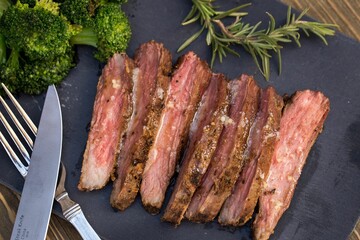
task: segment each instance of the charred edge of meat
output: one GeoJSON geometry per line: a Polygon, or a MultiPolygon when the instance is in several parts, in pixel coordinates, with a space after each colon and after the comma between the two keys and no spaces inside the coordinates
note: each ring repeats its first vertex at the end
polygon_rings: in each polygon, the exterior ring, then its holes
{"type": "Polygon", "coordinates": [[[270,110],[268,110],[268,119],[264,127],[263,146],[260,155],[258,159],[258,166],[256,171],[255,179],[256,183],[251,189],[251,194],[245,203],[244,213],[242,214],[238,224],[240,226],[244,225],[253,215],[254,211],[263,187],[264,181],[268,174],[270,166],[271,160],[276,144],[279,139],[280,120],[282,114],[282,110],[284,106],[283,99],[277,94],[273,88],[268,88],[270,98],[274,101],[270,107],[270,110]]]}
{"type": "MultiPolygon", "coordinates": [[[[89,191],[103,188],[114,174],[116,163],[116,159],[119,152],[119,146],[127,124],[128,118],[130,117],[132,110],[131,104],[128,106],[131,101],[131,91],[132,85],[130,76],[134,68],[134,62],[125,54],[115,54],[108,62],[103,70],[97,86],[97,92],[94,103],[91,125],[84,155],[84,157],[78,189],[84,191],[89,191]],[[104,111],[104,106],[99,106],[99,104],[105,104],[105,106],[109,106],[108,104],[112,104],[110,100],[114,97],[111,92],[110,95],[105,97],[105,102],[103,102],[103,90],[110,86],[111,89],[119,94],[123,94],[124,96],[120,104],[122,106],[119,113],[120,117],[118,124],[119,128],[117,138],[113,142],[117,144],[111,151],[112,156],[110,160],[106,159],[105,161],[111,161],[112,165],[109,169],[104,169],[94,165],[98,160],[93,157],[95,162],[89,162],[90,146],[92,144],[99,144],[91,142],[95,140],[91,135],[96,134],[95,129],[98,129],[93,125],[103,121],[97,119],[98,111],[104,111]],[[116,91],[119,84],[113,81],[118,78],[122,87],[121,91],[116,91]],[[98,181],[93,181],[96,177],[101,179],[98,181]],[[98,171],[96,172],[90,172],[88,171],[98,171]]],[[[104,138],[105,134],[100,133],[101,138],[94,137],[98,140],[104,138]]],[[[107,116],[102,114],[100,117],[107,116]]]]}
{"type": "MultiPolygon", "coordinates": [[[[155,130],[158,124],[161,112],[164,106],[164,100],[166,96],[168,87],[170,80],[168,76],[171,71],[172,62],[170,53],[162,44],[152,41],[143,44],[136,50],[135,59],[135,63],[140,70],[138,82],[147,76],[146,83],[151,83],[154,85],[148,87],[146,94],[149,94],[149,102],[143,103],[147,106],[142,111],[147,111],[141,120],[141,135],[136,139],[135,144],[130,145],[129,155],[123,159],[127,162],[121,165],[124,169],[118,169],[120,175],[114,187],[111,197],[111,205],[122,211],[129,207],[135,199],[139,189],[145,162],[155,134],[155,130]]],[[[137,97],[143,97],[142,95],[137,97]]],[[[146,101],[144,98],[142,101],[146,101]]]]}
{"type": "Polygon", "coordinates": [[[278,138],[278,132],[280,125],[281,112],[283,107],[283,103],[282,99],[275,91],[272,87],[268,87],[266,90],[262,90],[260,107],[256,117],[256,119],[251,128],[247,142],[248,142],[246,157],[247,164],[244,167],[236,183],[231,195],[225,202],[220,213],[218,220],[221,225],[226,225],[239,226],[243,225],[251,218],[260,194],[263,180],[267,177],[269,167],[274,148],[275,143],[278,138]]]}
{"type": "Polygon", "coordinates": [[[159,207],[160,206],[155,206],[151,204],[149,204],[143,203],[143,206],[146,211],[152,215],[156,215],[160,213],[161,206],[159,207]]]}
{"type": "Polygon", "coordinates": [[[162,122],[163,126],[159,126],[157,134],[153,144],[149,152],[149,157],[145,166],[143,177],[140,189],[143,205],[151,212],[155,212],[155,209],[160,209],[164,200],[166,190],[169,184],[170,180],[174,173],[176,164],[180,156],[180,152],[187,140],[190,123],[195,113],[198,104],[209,82],[211,76],[211,72],[206,62],[200,60],[192,51],[180,58],[176,71],[175,69],[169,88],[165,106],[161,115],[162,120],[171,118],[177,119],[177,126],[170,125],[169,120],[162,122]],[[166,139],[170,140],[169,144],[173,148],[166,147],[161,145],[161,141],[167,141],[166,139]],[[162,156],[155,159],[155,151],[157,156],[162,156]],[[154,188],[154,179],[156,182],[154,188]]]}
{"type": "MultiPolygon", "coordinates": [[[[168,90],[171,79],[169,75],[171,73],[172,67],[171,53],[167,49],[163,48],[161,52],[159,70],[158,68],[157,83],[156,88],[162,88],[162,97],[155,96],[152,101],[146,121],[146,126],[144,129],[142,137],[136,145],[136,150],[134,154],[134,166],[138,163],[142,164],[142,170],[144,169],[144,165],[146,162],[148,153],[154,141],[155,135],[160,122],[160,117],[163,110],[165,106],[165,101],[167,97],[168,90]]],[[[155,94],[160,94],[159,92],[155,94]]]]}
{"type": "Polygon", "coordinates": [[[232,189],[244,163],[244,159],[243,154],[246,147],[246,141],[250,127],[255,118],[259,101],[259,88],[252,77],[246,75],[242,75],[240,80],[236,80],[230,81],[229,85],[231,92],[231,99],[230,103],[229,116],[224,119],[225,126],[221,134],[217,148],[200,186],[198,187],[186,212],[186,218],[191,221],[202,222],[212,221],[216,216],[220,210],[223,203],[230,194],[232,189]]]}
{"type": "Polygon", "coordinates": [[[195,117],[190,128],[190,135],[187,148],[185,152],[177,181],[170,200],[161,221],[167,221],[179,225],[185,212],[198,185],[199,185],[203,175],[206,171],[216,147],[218,139],[222,130],[223,126],[221,119],[222,116],[227,115],[228,104],[227,81],[223,75],[219,74],[213,74],[210,84],[204,95],[195,117]]]}

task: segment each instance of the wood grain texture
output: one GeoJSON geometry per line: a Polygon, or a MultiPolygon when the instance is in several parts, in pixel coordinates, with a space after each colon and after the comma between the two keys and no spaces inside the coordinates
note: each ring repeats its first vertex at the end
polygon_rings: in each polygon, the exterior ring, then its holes
{"type": "MultiPolygon", "coordinates": [[[[10,239],[13,224],[14,224],[16,216],[16,212],[19,204],[19,195],[4,186],[0,184],[0,240],[5,240],[10,239]]],[[[74,240],[80,240],[81,238],[77,232],[72,226],[71,224],[59,217],[53,214],[52,214],[47,235],[47,240],[65,240],[69,239],[74,240]]]]}
{"type": "MultiPolygon", "coordinates": [[[[296,9],[302,10],[308,7],[310,8],[308,15],[322,22],[333,23],[339,25],[339,31],[351,37],[360,41],[360,0],[280,0],[284,3],[291,6],[296,9]]],[[[19,202],[19,196],[0,184],[0,240],[5,240],[10,238],[13,224],[15,220],[16,212],[19,202]]],[[[65,221],[59,217],[53,214],[50,223],[47,238],[47,240],[69,239],[76,240],[81,238],[71,224],[65,221]]],[[[349,240],[360,240],[360,220],[349,237],[349,240]]]]}
{"type": "Polygon", "coordinates": [[[360,218],[357,223],[349,237],[349,240],[359,240],[360,238],[360,218]]]}
{"type": "Polygon", "coordinates": [[[360,41],[360,0],[295,0],[280,0],[284,3],[291,6],[296,9],[301,11],[307,8],[310,8],[307,15],[319,21],[329,23],[333,23],[339,25],[339,31],[346,35],[351,37],[360,41]]]}

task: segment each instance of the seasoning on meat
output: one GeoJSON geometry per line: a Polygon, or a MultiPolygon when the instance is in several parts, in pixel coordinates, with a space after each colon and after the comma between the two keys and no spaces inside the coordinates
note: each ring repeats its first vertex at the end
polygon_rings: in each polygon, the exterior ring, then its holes
{"type": "Polygon", "coordinates": [[[280,124],[280,138],[275,147],[271,162],[268,176],[265,180],[265,185],[259,200],[259,211],[253,225],[255,239],[260,240],[268,239],[273,232],[277,223],[282,215],[289,206],[297,183],[309,152],[318,135],[322,130],[324,122],[330,109],[329,100],[322,93],[308,90],[296,92],[289,102],[285,107],[283,115],[280,124]]]}
{"type": "Polygon", "coordinates": [[[97,91],[94,104],[90,130],[87,142],[83,160],[80,180],[78,186],[79,190],[85,190],[90,191],[96,189],[100,189],[106,185],[114,171],[114,168],[119,150],[120,144],[123,134],[127,127],[127,123],[132,111],[131,103],[132,77],[134,65],[133,61],[124,54],[115,54],[108,62],[103,71],[97,86],[97,91]]]}
{"type": "Polygon", "coordinates": [[[200,60],[192,51],[181,58],[178,67],[174,73],[169,88],[165,106],[161,114],[161,118],[153,144],[150,149],[144,171],[140,190],[143,204],[148,211],[153,214],[157,213],[162,205],[169,182],[174,173],[175,167],[183,144],[187,142],[187,138],[191,121],[193,118],[198,105],[211,77],[211,72],[206,63],[200,60]]]}
{"type": "Polygon", "coordinates": [[[219,224],[226,225],[239,226],[245,224],[252,216],[260,194],[262,189],[262,183],[268,174],[270,163],[273,153],[275,144],[278,139],[278,133],[280,125],[281,113],[283,106],[283,99],[278,95],[276,93],[274,88],[269,87],[263,91],[262,89],[260,107],[253,125],[251,128],[247,143],[247,150],[245,151],[246,163],[236,183],[232,193],[228,199],[225,202],[218,218],[219,224]]]}
{"type": "Polygon", "coordinates": [[[162,220],[171,222],[177,225],[179,225],[196,189],[199,185],[202,177],[205,173],[216,148],[219,137],[224,125],[223,118],[227,115],[228,107],[228,95],[227,82],[225,78],[222,74],[213,74],[208,87],[203,96],[198,110],[190,127],[189,138],[185,152],[182,161],[180,170],[175,187],[170,200],[167,206],[162,220]]]}
{"type": "Polygon", "coordinates": [[[134,78],[133,95],[133,111],[128,126],[118,159],[117,176],[111,196],[110,200],[112,206],[124,211],[134,200],[139,190],[142,174],[147,157],[148,152],[155,136],[155,131],[159,123],[161,112],[163,108],[170,80],[169,75],[172,67],[171,54],[162,44],[151,41],[142,45],[137,49],[134,60],[135,60],[137,74],[134,78]]]}
{"type": "Polygon", "coordinates": [[[239,175],[244,163],[244,157],[243,157],[250,128],[255,119],[256,114],[259,106],[259,101],[260,89],[256,84],[253,78],[243,74],[240,79],[230,81],[229,85],[230,89],[231,99],[230,103],[229,116],[224,116],[225,127],[222,132],[216,149],[207,171],[203,177],[201,185],[196,191],[190,204],[186,212],[186,218],[192,221],[199,222],[203,222],[212,221],[217,215],[226,199],[230,194],[233,187],[239,175]]]}

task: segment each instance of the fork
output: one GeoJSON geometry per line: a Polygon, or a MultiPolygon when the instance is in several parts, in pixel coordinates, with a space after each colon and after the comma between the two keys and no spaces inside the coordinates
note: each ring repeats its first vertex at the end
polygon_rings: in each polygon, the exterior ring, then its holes
{"type": "MultiPolygon", "coordinates": [[[[65,166],[61,162],[60,173],[60,178],[58,182],[55,194],[55,199],[61,206],[63,215],[77,230],[83,239],[88,240],[98,240],[100,238],[88,222],[85,217],[79,204],[70,199],[65,188],[66,172],[65,166]]],[[[30,164],[30,155],[25,147],[0,110],[0,120],[3,124],[6,130],[19,150],[26,164],[23,163],[10,145],[0,130],[0,141],[10,159],[13,163],[21,175],[26,178],[28,172],[28,168],[30,164]]],[[[22,136],[31,151],[33,148],[33,140],[25,130],[11,109],[2,97],[0,95],[0,101],[3,106],[22,136]]],[[[1,85],[32,133],[36,138],[37,128],[25,111],[19,103],[3,83],[1,85]]]]}

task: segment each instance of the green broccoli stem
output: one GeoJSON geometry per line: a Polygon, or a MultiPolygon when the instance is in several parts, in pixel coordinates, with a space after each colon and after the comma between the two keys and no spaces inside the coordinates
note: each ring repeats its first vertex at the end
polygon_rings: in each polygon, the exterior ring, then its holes
{"type": "Polygon", "coordinates": [[[0,18],[2,15],[3,11],[4,11],[13,3],[9,0],[0,0],[0,18]]]}
{"type": "Polygon", "coordinates": [[[1,33],[0,35],[0,64],[2,64],[6,62],[6,48],[5,39],[3,35],[1,33]]]}
{"type": "Polygon", "coordinates": [[[19,57],[20,55],[18,50],[12,49],[9,57],[6,63],[10,69],[14,70],[12,71],[16,71],[20,68],[19,57]]]}
{"type": "Polygon", "coordinates": [[[73,45],[87,45],[92,46],[96,48],[97,46],[98,38],[96,34],[93,29],[89,27],[84,27],[78,34],[71,37],[70,42],[73,45]]]}

